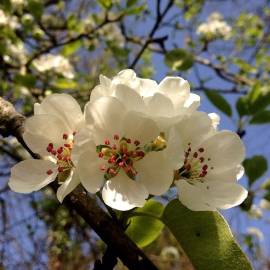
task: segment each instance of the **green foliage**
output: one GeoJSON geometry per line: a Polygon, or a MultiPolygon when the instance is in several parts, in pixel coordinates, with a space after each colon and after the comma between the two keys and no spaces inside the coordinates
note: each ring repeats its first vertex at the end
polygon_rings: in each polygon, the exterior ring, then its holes
{"type": "Polygon", "coordinates": [[[165,54],[165,61],[166,65],[174,71],[184,71],[189,69],[193,66],[194,58],[192,54],[187,51],[183,49],[177,48],[179,49],[174,49],[165,54]]]}
{"type": "Polygon", "coordinates": [[[207,97],[212,103],[214,105],[220,110],[224,113],[229,116],[232,116],[232,110],[230,105],[224,97],[217,92],[215,91],[206,90],[205,93],[207,97]]]}
{"type": "Polygon", "coordinates": [[[242,96],[239,98],[238,99],[236,103],[236,108],[239,115],[241,117],[245,115],[248,115],[249,114],[248,101],[246,96],[242,96]]]}
{"type": "Polygon", "coordinates": [[[243,163],[244,169],[245,167],[245,172],[248,177],[249,183],[249,185],[251,185],[267,171],[267,161],[264,156],[258,155],[256,155],[251,158],[245,159],[243,163]]]}
{"type": "Polygon", "coordinates": [[[139,208],[131,215],[133,215],[129,220],[130,224],[127,229],[126,232],[129,237],[140,247],[144,247],[148,245],[154,241],[160,234],[164,226],[164,225],[159,219],[163,212],[164,206],[160,203],[152,199],[147,201],[143,208],[139,208]]]}
{"type": "Polygon", "coordinates": [[[98,0],[98,2],[103,8],[108,9],[112,6],[112,0],[98,0]]]}
{"type": "Polygon", "coordinates": [[[41,17],[43,13],[44,7],[42,1],[34,0],[29,0],[28,3],[28,8],[30,12],[35,18],[39,20],[41,17]]]}
{"type": "Polygon", "coordinates": [[[34,87],[36,82],[36,78],[32,75],[30,74],[27,75],[23,75],[17,74],[15,77],[14,81],[18,84],[26,87],[34,87]]]}
{"type": "Polygon", "coordinates": [[[194,212],[186,208],[177,199],[170,202],[164,211],[162,219],[172,233],[176,238],[191,261],[196,270],[226,270],[230,269],[237,270],[251,270],[252,268],[248,260],[235,241],[227,223],[221,215],[217,212],[211,212],[207,211],[199,212],[194,212]]]}
{"type": "Polygon", "coordinates": [[[270,122],[270,111],[268,110],[264,110],[266,111],[261,111],[256,114],[251,118],[250,123],[251,124],[265,124],[270,122]]]}

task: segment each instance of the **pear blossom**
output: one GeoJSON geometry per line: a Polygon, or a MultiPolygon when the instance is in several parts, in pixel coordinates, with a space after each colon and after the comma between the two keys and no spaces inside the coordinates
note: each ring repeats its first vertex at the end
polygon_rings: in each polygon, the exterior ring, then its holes
{"type": "Polygon", "coordinates": [[[223,17],[220,13],[216,12],[213,12],[207,19],[207,21],[199,25],[197,29],[197,34],[204,38],[208,40],[216,39],[218,38],[229,39],[231,34],[231,26],[230,26],[224,21],[223,17]]]}
{"type": "Polygon", "coordinates": [[[247,230],[247,234],[255,237],[260,241],[263,241],[264,237],[263,233],[262,232],[262,231],[255,227],[248,227],[247,230]]]}
{"type": "Polygon", "coordinates": [[[61,55],[45,54],[34,60],[33,63],[34,67],[40,72],[42,73],[47,71],[52,70],[57,73],[60,74],[69,79],[73,79],[74,77],[74,69],[72,65],[70,64],[69,60],[64,57],[61,55]]]}
{"type": "Polygon", "coordinates": [[[176,134],[181,137],[182,142],[179,150],[182,155],[182,167],[178,170],[175,182],[179,195],[179,199],[185,206],[194,211],[213,211],[217,209],[227,209],[242,203],[247,196],[248,191],[236,182],[244,174],[243,167],[239,164],[244,160],[245,149],[243,144],[237,134],[226,130],[220,131],[216,131],[211,119],[206,113],[196,111],[193,115],[186,117],[175,126],[176,134]]]}
{"type": "Polygon", "coordinates": [[[85,108],[85,119],[87,128],[80,132],[76,137],[77,149],[86,149],[79,155],[77,166],[80,179],[82,184],[89,192],[94,193],[101,189],[102,197],[105,203],[111,207],[123,211],[142,206],[150,194],[156,195],[160,195],[167,191],[172,183],[173,179],[174,169],[179,167],[178,156],[175,150],[175,146],[178,139],[173,132],[165,136],[154,121],[143,114],[139,112],[132,111],[122,102],[114,97],[100,97],[93,102],[89,102],[85,108]]]}
{"type": "Polygon", "coordinates": [[[20,27],[20,25],[18,21],[18,18],[16,16],[12,16],[8,14],[6,14],[1,8],[0,10],[0,27],[3,26],[7,26],[11,28],[11,29],[15,29],[20,27]]]}
{"type": "Polygon", "coordinates": [[[261,199],[259,203],[259,207],[264,210],[270,210],[270,202],[269,201],[265,199],[261,199]]]}
{"type": "Polygon", "coordinates": [[[39,160],[28,159],[16,164],[11,170],[11,174],[8,185],[13,191],[21,193],[28,193],[39,190],[53,181],[57,178],[60,185],[57,192],[57,199],[61,202],[67,194],[68,194],[80,183],[76,166],[76,158],[73,157],[72,152],[74,146],[74,135],[83,127],[84,119],[79,105],[70,95],[64,94],[54,94],[47,97],[39,104],[35,104],[34,111],[34,115],[26,120],[25,125],[25,130],[23,136],[24,140],[29,148],[35,153],[39,154],[43,158],[39,160]]]}
{"type": "Polygon", "coordinates": [[[190,92],[190,87],[187,81],[180,77],[165,77],[158,85],[156,81],[148,79],[144,79],[137,77],[135,72],[129,68],[120,72],[114,77],[110,79],[100,74],[100,84],[93,89],[91,93],[90,102],[95,102],[98,98],[106,96],[112,96],[117,98],[132,110],[142,112],[155,121],[160,128],[164,131],[169,128],[186,114],[189,114],[193,112],[198,108],[200,100],[199,96],[190,92]]]}

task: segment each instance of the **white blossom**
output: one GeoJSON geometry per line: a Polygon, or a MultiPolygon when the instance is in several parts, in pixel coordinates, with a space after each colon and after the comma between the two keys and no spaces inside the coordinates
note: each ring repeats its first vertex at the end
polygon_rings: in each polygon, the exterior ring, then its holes
{"type": "Polygon", "coordinates": [[[71,192],[80,182],[76,168],[76,158],[73,157],[72,152],[73,147],[75,147],[73,139],[75,132],[79,131],[82,127],[84,122],[82,113],[79,105],[71,96],[64,94],[54,94],[45,98],[41,104],[35,104],[34,111],[34,115],[26,120],[25,125],[25,130],[23,136],[24,140],[30,149],[35,153],[39,154],[43,158],[39,160],[28,159],[16,164],[11,170],[11,176],[9,180],[9,186],[13,191],[21,193],[28,193],[39,190],[51,182],[55,180],[56,176],[60,185],[57,192],[57,197],[61,203],[65,196],[71,192]]]}
{"type": "Polygon", "coordinates": [[[0,10],[0,27],[3,26],[7,26],[11,28],[11,29],[15,29],[19,27],[20,25],[18,21],[18,18],[16,16],[12,16],[8,14],[6,14],[1,8],[0,10]]]}
{"type": "Polygon", "coordinates": [[[247,234],[255,237],[260,241],[263,241],[264,237],[263,233],[262,232],[262,231],[255,227],[248,227],[247,230],[247,234]]]}
{"type": "Polygon", "coordinates": [[[85,118],[87,129],[77,135],[75,140],[78,140],[79,149],[86,149],[80,156],[77,167],[81,182],[89,192],[94,193],[101,189],[104,202],[111,207],[123,211],[142,206],[150,194],[156,195],[160,195],[167,191],[172,183],[173,179],[174,169],[179,167],[179,160],[175,151],[178,139],[172,132],[166,136],[160,130],[154,121],[139,112],[131,111],[129,107],[129,103],[125,104],[114,97],[101,97],[87,104],[85,108],[85,118]]]}
{"type": "Polygon", "coordinates": [[[46,55],[41,55],[39,58],[34,60],[33,63],[34,67],[41,73],[52,70],[53,71],[64,76],[65,77],[69,79],[73,79],[74,77],[74,69],[72,65],[70,63],[68,59],[61,55],[45,54],[46,55]]]}
{"type": "Polygon", "coordinates": [[[198,108],[200,101],[200,97],[190,92],[190,87],[188,82],[182,78],[178,77],[166,77],[158,84],[154,80],[138,78],[133,70],[129,69],[120,72],[114,77],[110,79],[102,75],[100,77],[100,84],[93,89],[91,93],[90,101],[93,102],[101,97],[107,96],[111,96],[115,97],[124,103],[129,109],[140,112],[145,114],[156,122],[160,128],[164,131],[180,119],[186,114],[190,114],[198,108]]]}
{"type": "Polygon", "coordinates": [[[270,202],[269,201],[265,199],[261,199],[259,203],[259,207],[264,210],[270,210],[270,202]]]}
{"type": "Polygon", "coordinates": [[[253,204],[249,210],[248,213],[249,217],[255,219],[261,219],[263,215],[263,213],[260,207],[254,204],[253,204]]]}
{"type": "Polygon", "coordinates": [[[216,39],[218,38],[229,39],[231,35],[231,26],[228,25],[224,20],[221,14],[214,12],[207,19],[207,21],[199,25],[197,29],[197,34],[208,40],[216,39]]]}
{"type": "Polygon", "coordinates": [[[178,172],[178,176],[174,183],[178,189],[179,199],[185,206],[192,210],[197,211],[223,209],[227,209],[242,203],[247,196],[247,190],[236,182],[243,174],[243,169],[240,165],[244,158],[245,152],[244,146],[237,134],[229,131],[216,131],[213,126],[212,121],[206,113],[200,112],[196,112],[190,116],[187,116],[176,125],[176,134],[180,137],[182,142],[179,148],[179,153],[182,157],[183,164],[178,172]]]}

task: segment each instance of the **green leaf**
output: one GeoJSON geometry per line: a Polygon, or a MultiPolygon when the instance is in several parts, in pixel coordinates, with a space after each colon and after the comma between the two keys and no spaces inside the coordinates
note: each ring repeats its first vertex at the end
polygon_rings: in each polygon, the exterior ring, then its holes
{"type": "Polygon", "coordinates": [[[217,92],[215,91],[206,90],[205,93],[207,97],[212,103],[214,105],[220,110],[224,113],[229,116],[232,116],[232,110],[230,105],[224,97],[217,92]]]}
{"type": "Polygon", "coordinates": [[[28,74],[27,75],[23,75],[17,74],[14,79],[15,82],[19,85],[21,85],[29,88],[34,87],[36,82],[36,78],[32,75],[28,74]]]}
{"type": "Polygon", "coordinates": [[[164,226],[164,224],[158,219],[161,217],[164,207],[162,204],[152,199],[147,201],[143,208],[139,208],[134,212],[132,217],[129,220],[130,224],[126,231],[127,235],[141,248],[146,246],[153,242],[160,234],[164,226]]]}
{"type": "Polygon", "coordinates": [[[98,0],[98,2],[103,8],[108,9],[112,6],[112,0],[98,0]]]}
{"type": "Polygon", "coordinates": [[[243,96],[239,98],[236,103],[236,108],[239,115],[241,117],[245,115],[248,115],[249,113],[248,105],[248,101],[246,96],[243,96]]]}
{"type": "Polygon", "coordinates": [[[28,8],[30,12],[35,18],[39,20],[41,17],[42,16],[44,7],[42,1],[33,0],[29,0],[28,3],[28,8]]]}
{"type": "Polygon", "coordinates": [[[270,110],[264,110],[266,111],[261,111],[257,113],[251,118],[250,123],[251,124],[264,124],[270,122],[270,110]]]}
{"type": "Polygon", "coordinates": [[[192,211],[183,206],[178,199],[177,199],[170,202],[165,209],[163,215],[162,219],[180,244],[196,270],[226,270],[230,269],[237,270],[252,270],[251,264],[234,239],[229,227],[227,223],[220,213],[207,211],[192,211]]]}
{"type": "Polygon", "coordinates": [[[64,46],[62,50],[62,54],[67,57],[73,54],[80,48],[81,48],[81,44],[82,44],[81,40],[77,40],[77,41],[70,43],[64,46]]]}
{"type": "Polygon", "coordinates": [[[267,170],[268,164],[267,166],[267,161],[264,156],[258,155],[256,155],[251,158],[245,159],[243,163],[244,169],[245,167],[245,172],[248,177],[249,181],[249,185],[250,185],[263,175],[267,170]]]}
{"type": "Polygon", "coordinates": [[[179,49],[174,49],[165,54],[165,61],[166,65],[174,71],[183,71],[187,70],[192,67],[194,60],[194,58],[192,54],[187,51],[183,49],[177,48],[179,49]]]}
{"type": "Polygon", "coordinates": [[[78,87],[77,83],[75,81],[63,78],[60,78],[58,79],[53,82],[53,86],[61,89],[65,89],[76,90],[78,87]]]}
{"type": "Polygon", "coordinates": [[[138,0],[128,0],[126,6],[129,7],[130,7],[136,4],[138,0]]]}

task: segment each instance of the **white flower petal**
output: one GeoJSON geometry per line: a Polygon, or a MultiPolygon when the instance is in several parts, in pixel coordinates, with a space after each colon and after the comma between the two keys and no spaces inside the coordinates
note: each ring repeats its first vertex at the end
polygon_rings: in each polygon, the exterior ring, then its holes
{"type": "Polygon", "coordinates": [[[119,84],[115,87],[114,96],[118,99],[130,110],[144,112],[146,108],[143,100],[139,94],[128,86],[123,84],[119,84]]]}
{"type": "Polygon", "coordinates": [[[136,112],[129,111],[125,116],[122,129],[123,131],[123,135],[128,138],[135,140],[139,140],[142,146],[147,143],[149,143],[155,139],[160,133],[158,128],[154,121],[146,117],[143,114],[136,112]]]}
{"type": "Polygon", "coordinates": [[[63,144],[63,134],[66,133],[68,134],[72,132],[68,126],[59,118],[53,115],[40,114],[42,115],[35,115],[27,119],[25,123],[25,130],[23,136],[24,140],[31,150],[36,153],[40,154],[44,156],[49,155],[46,149],[49,143],[53,143],[56,147],[63,144]]]}
{"type": "Polygon", "coordinates": [[[63,182],[59,188],[58,187],[57,194],[57,199],[58,199],[60,203],[62,203],[65,197],[75,189],[80,183],[80,181],[77,172],[74,170],[72,170],[70,174],[67,179],[66,179],[64,183],[63,182]]]}
{"type": "Polygon", "coordinates": [[[228,169],[239,165],[243,161],[245,154],[245,148],[242,141],[236,133],[228,131],[220,131],[211,136],[203,142],[201,146],[205,149],[204,156],[212,158],[208,163],[210,167],[213,166],[215,171],[224,171],[228,169]]]}
{"type": "Polygon", "coordinates": [[[21,193],[28,193],[39,190],[53,181],[54,181],[58,173],[56,164],[50,161],[46,160],[36,160],[31,159],[20,162],[11,168],[11,174],[8,185],[13,191],[21,193]],[[50,169],[52,172],[49,176],[47,173],[50,169]]]}
{"type": "Polygon", "coordinates": [[[131,179],[125,174],[121,172],[118,175],[107,181],[103,188],[102,193],[102,197],[105,203],[109,206],[113,208],[118,210],[125,211],[129,210],[135,207],[142,207],[149,194],[143,185],[131,179]]]}
{"type": "Polygon", "coordinates": [[[125,106],[117,98],[113,97],[103,97],[93,102],[89,102],[85,107],[85,114],[86,124],[89,126],[94,126],[96,131],[94,135],[96,139],[96,144],[102,144],[105,138],[101,137],[98,132],[102,133],[106,133],[112,136],[119,133],[121,131],[123,118],[125,114],[126,110],[125,106]]]}
{"type": "Polygon", "coordinates": [[[92,141],[92,147],[88,147],[86,151],[82,154],[80,156],[77,166],[77,171],[81,182],[85,189],[91,193],[96,193],[100,189],[104,182],[104,172],[100,170],[101,165],[102,165],[106,164],[106,161],[98,158],[98,154],[96,152],[96,147],[94,143],[92,141]]]}
{"type": "Polygon", "coordinates": [[[160,83],[158,86],[158,90],[159,92],[164,94],[171,99],[176,109],[182,108],[185,102],[188,98],[190,93],[190,87],[188,82],[182,78],[180,77],[165,77],[160,83]]]}
{"type": "Polygon", "coordinates": [[[196,94],[192,93],[190,93],[188,98],[186,100],[184,104],[184,107],[189,109],[187,110],[190,112],[196,111],[195,110],[199,107],[200,103],[200,96],[196,94]]]}
{"type": "Polygon", "coordinates": [[[173,103],[169,98],[164,95],[159,93],[155,93],[152,97],[147,99],[147,107],[149,115],[156,116],[163,116],[167,117],[174,116],[175,112],[173,103]]]}
{"type": "Polygon", "coordinates": [[[107,87],[102,84],[95,86],[94,89],[92,89],[90,97],[90,102],[94,102],[100,98],[102,97],[111,96],[113,92],[113,91],[110,87],[110,86],[107,87]]]}
{"type": "Polygon", "coordinates": [[[140,77],[140,89],[139,93],[143,98],[153,96],[157,91],[157,89],[158,85],[156,81],[148,79],[141,79],[140,77]]]}
{"type": "Polygon", "coordinates": [[[212,121],[212,124],[215,130],[217,130],[218,127],[220,123],[220,116],[218,114],[214,113],[209,113],[208,115],[212,121]]]}
{"type": "Polygon", "coordinates": [[[211,129],[211,124],[212,126],[211,120],[207,114],[203,112],[194,112],[191,116],[187,116],[178,122],[175,127],[177,131],[183,142],[183,146],[186,147],[189,142],[192,146],[192,150],[193,148],[195,149],[203,140],[209,136],[209,133],[211,129]]]}
{"type": "Polygon", "coordinates": [[[200,188],[205,200],[207,200],[210,205],[221,209],[227,209],[241,204],[246,198],[248,194],[248,191],[243,187],[235,182],[208,181],[207,181],[203,183],[196,183],[196,187],[200,188]]]}
{"type": "Polygon", "coordinates": [[[146,155],[141,161],[136,162],[135,167],[139,173],[136,177],[137,181],[145,186],[149,193],[155,195],[160,195],[164,193],[169,189],[174,177],[174,172],[172,166],[168,161],[161,151],[159,152],[151,152],[146,155]]]}
{"type": "Polygon", "coordinates": [[[35,113],[42,114],[48,114],[56,116],[62,120],[72,131],[76,131],[81,127],[83,120],[83,115],[80,107],[76,100],[70,95],[66,94],[52,94],[45,98],[39,106],[35,108],[35,113]]]}
{"type": "Polygon", "coordinates": [[[180,181],[176,181],[175,185],[177,186],[178,191],[179,199],[182,203],[184,205],[188,208],[193,211],[212,211],[216,210],[216,208],[209,204],[205,199],[202,191],[194,185],[189,184],[186,180],[178,180],[180,181]]]}

